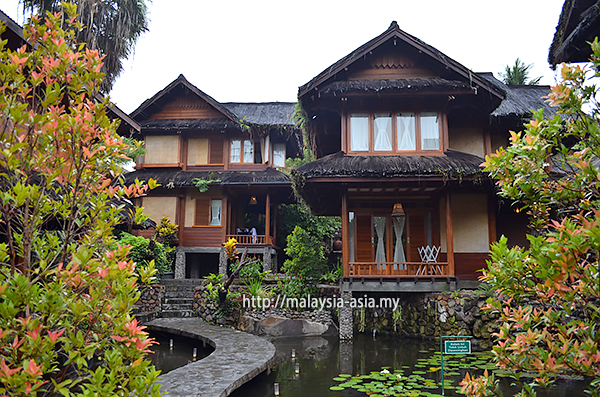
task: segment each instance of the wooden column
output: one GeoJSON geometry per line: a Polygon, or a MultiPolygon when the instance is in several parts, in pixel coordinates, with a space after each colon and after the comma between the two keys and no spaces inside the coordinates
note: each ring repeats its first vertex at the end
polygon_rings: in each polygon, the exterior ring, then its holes
{"type": "Polygon", "coordinates": [[[175,222],[177,222],[178,227],[178,236],[179,244],[177,245],[182,245],[183,239],[183,234],[185,225],[186,213],[186,190],[182,189],[183,192],[179,194],[178,201],[179,205],[175,222]]]}
{"type": "Polygon", "coordinates": [[[347,195],[345,191],[342,194],[341,218],[342,218],[342,253],[343,277],[349,277],[349,227],[348,212],[347,195]]]}
{"type": "Polygon", "coordinates": [[[276,245],[277,241],[277,219],[278,209],[278,205],[275,205],[273,211],[273,216],[272,214],[273,220],[273,226],[272,230],[273,236],[273,240],[272,238],[273,245],[276,245]]]}
{"type": "Polygon", "coordinates": [[[449,272],[449,276],[455,276],[454,249],[453,244],[453,229],[451,207],[451,196],[449,192],[446,195],[446,232],[447,257],[449,272]]]}
{"type": "Polygon", "coordinates": [[[221,239],[223,243],[226,242],[228,228],[227,228],[229,217],[228,204],[227,193],[226,189],[222,189],[223,194],[221,206],[221,219],[222,237],[221,239]]]}
{"type": "MultiPolygon", "coordinates": [[[[270,235],[270,220],[271,216],[270,211],[270,194],[267,193],[266,197],[265,212],[265,233],[266,239],[268,239],[270,235]]],[[[265,244],[269,244],[271,242],[265,241],[265,244]]]]}

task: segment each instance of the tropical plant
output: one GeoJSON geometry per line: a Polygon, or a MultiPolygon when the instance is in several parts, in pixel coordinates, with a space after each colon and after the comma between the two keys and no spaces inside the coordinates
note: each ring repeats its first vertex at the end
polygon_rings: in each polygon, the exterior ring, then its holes
{"type": "MultiPolygon", "coordinates": [[[[24,31],[28,44],[14,52],[4,48],[6,41],[0,41],[0,265],[0,395],[21,396],[27,395],[78,396],[88,395],[159,396],[158,373],[144,356],[153,342],[130,312],[140,295],[136,285],[138,277],[147,283],[157,270],[140,266],[135,270],[126,245],[109,248],[114,244],[113,228],[120,220],[120,206],[109,203],[132,199],[148,191],[138,183],[124,187],[115,181],[124,171],[114,160],[125,158],[129,148],[116,133],[117,122],[112,122],[106,113],[109,102],[95,95],[102,81],[101,58],[96,50],[85,50],[75,42],[75,6],[65,5],[65,15],[47,15],[43,23],[35,15],[24,31]]],[[[140,223],[144,214],[137,210],[133,218],[140,223]]]]}
{"type": "MultiPolygon", "coordinates": [[[[557,107],[563,117],[546,118],[538,111],[522,133],[512,133],[509,147],[486,158],[485,167],[498,182],[501,195],[516,200],[531,216],[535,236],[529,235],[530,248],[510,247],[505,237],[492,246],[489,266],[481,278],[495,289],[501,298],[488,299],[488,310],[499,313],[501,325],[494,350],[498,367],[508,370],[522,385],[521,395],[535,395],[534,387],[550,387],[558,377],[567,374],[586,377],[591,380],[589,393],[598,397],[600,386],[600,282],[600,170],[596,161],[600,156],[600,109],[596,100],[599,88],[590,78],[600,77],[600,45],[597,39],[592,44],[592,67],[567,65],[561,71],[562,80],[554,87],[548,97],[550,104],[557,107]],[[535,373],[533,379],[519,379],[521,372],[535,373]]],[[[496,383],[484,378],[465,378],[463,390],[470,395],[485,395],[496,383]]]]}
{"type": "Polygon", "coordinates": [[[134,236],[123,231],[119,236],[119,239],[110,247],[116,248],[117,244],[122,245],[130,246],[129,257],[134,263],[136,269],[147,266],[152,260],[157,271],[157,276],[162,277],[165,273],[173,271],[173,265],[170,259],[170,253],[174,251],[174,248],[165,245],[153,239],[149,239],[141,236],[134,236]]]}
{"type": "Polygon", "coordinates": [[[285,252],[290,258],[286,260],[283,265],[283,270],[288,273],[296,274],[302,279],[307,281],[310,285],[314,285],[318,281],[325,270],[326,259],[324,255],[324,249],[319,240],[314,239],[310,234],[299,226],[296,226],[293,231],[287,238],[288,243],[285,252]]]}
{"type": "Polygon", "coordinates": [[[526,64],[522,62],[518,57],[513,66],[507,65],[505,67],[505,71],[499,73],[502,80],[505,84],[512,85],[538,85],[542,77],[530,78],[529,75],[530,70],[533,66],[533,64],[526,64]]]}
{"type": "Polygon", "coordinates": [[[209,177],[207,178],[195,178],[193,181],[194,186],[197,187],[200,193],[205,193],[209,188],[212,183],[218,183],[222,181],[218,178],[214,178],[214,173],[210,173],[209,177]]]}
{"type": "MultiPolygon", "coordinates": [[[[109,93],[113,84],[123,69],[122,62],[132,54],[136,42],[148,28],[147,6],[144,0],[73,0],[77,7],[77,21],[82,27],[76,32],[76,38],[79,43],[85,43],[89,49],[98,50],[103,59],[103,63],[101,71],[106,75],[102,85],[102,92],[109,93]]],[[[22,0],[24,14],[30,14],[39,16],[43,18],[47,12],[61,12],[63,0],[22,0]]]]}

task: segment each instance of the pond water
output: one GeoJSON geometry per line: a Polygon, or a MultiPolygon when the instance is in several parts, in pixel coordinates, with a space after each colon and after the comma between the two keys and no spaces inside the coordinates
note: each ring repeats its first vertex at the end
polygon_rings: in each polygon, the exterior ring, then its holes
{"type": "Polygon", "coordinates": [[[156,331],[150,331],[149,334],[159,343],[152,346],[151,349],[154,353],[149,355],[149,357],[156,368],[161,370],[163,374],[185,365],[190,362],[194,361],[193,353],[193,349],[197,348],[196,360],[199,360],[207,356],[214,351],[213,347],[207,344],[204,346],[202,341],[195,339],[170,334],[156,331]],[[170,340],[173,340],[173,348],[170,348],[170,340]]]}
{"type": "MultiPolygon", "coordinates": [[[[352,397],[366,397],[368,393],[347,387],[341,391],[331,391],[330,387],[342,384],[346,379],[338,378],[338,374],[368,374],[372,371],[380,371],[386,366],[390,372],[401,371],[404,385],[408,387],[399,395],[416,396],[441,396],[441,372],[439,368],[439,342],[389,336],[381,336],[374,339],[369,334],[356,334],[353,343],[340,343],[336,336],[322,337],[296,337],[271,339],[277,348],[276,359],[277,363],[269,375],[265,372],[232,393],[230,397],[274,397],[274,383],[280,384],[280,397],[319,397],[323,396],[352,397]],[[295,358],[292,358],[292,348],[295,352],[295,358]],[[299,373],[295,372],[298,363],[299,373]]],[[[487,364],[487,359],[479,353],[468,355],[444,355],[446,388],[445,396],[459,396],[460,383],[466,372],[481,374],[482,369],[471,369],[476,366],[483,367],[487,364]]],[[[160,370],[164,364],[173,365],[176,356],[181,352],[180,365],[187,363],[191,359],[192,346],[202,347],[202,342],[191,340],[191,344],[184,346],[182,341],[176,343],[182,348],[169,351],[168,344],[169,336],[166,336],[166,349],[157,354],[161,357],[155,361],[160,370]]],[[[585,395],[583,390],[588,384],[583,381],[572,381],[562,380],[547,393],[540,391],[537,395],[551,397],[577,397],[585,395]]],[[[502,388],[505,395],[513,395],[515,390],[510,387],[510,383],[507,379],[502,381],[502,388]]]]}

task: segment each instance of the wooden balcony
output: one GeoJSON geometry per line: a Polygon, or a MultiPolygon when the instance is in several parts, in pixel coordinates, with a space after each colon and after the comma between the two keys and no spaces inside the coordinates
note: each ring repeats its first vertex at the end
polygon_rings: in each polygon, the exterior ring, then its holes
{"type": "Polygon", "coordinates": [[[454,276],[449,274],[449,269],[448,262],[370,262],[366,263],[362,262],[349,262],[349,272],[344,271],[344,276],[365,278],[370,277],[437,277],[454,276]]]}
{"type": "Polygon", "coordinates": [[[267,235],[260,235],[238,234],[226,234],[226,241],[234,237],[239,245],[272,245],[272,237],[267,235]]]}

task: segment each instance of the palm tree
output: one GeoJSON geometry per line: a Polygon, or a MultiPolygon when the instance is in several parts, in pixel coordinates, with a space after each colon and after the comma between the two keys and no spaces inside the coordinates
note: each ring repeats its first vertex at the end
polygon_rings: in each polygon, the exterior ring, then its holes
{"type": "MultiPolygon", "coordinates": [[[[103,70],[106,76],[101,90],[108,93],[123,68],[122,61],[128,58],[132,51],[137,40],[148,28],[147,6],[144,0],[73,0],[77,5],[78,20],[84,27],[77,35],[78,42],[86,43],[89,48],[96,49],[105,56],[103,70]]],[[[45,15],[46,11],[56,12],[60,10],[62,0],[22,0],[24,14],[28,12],[34,14],[45,15]]]]}
{"type": "Polygon", "coordinates": [[[499,74],[503,82],[508,85],[538,85],[542,77],[542,76],[535,78],[528,78],[529,71],[533,64],[526,64],[522,62],[518,57],[512,67],[508,65],[505,66],[505,72],[500,72],[499,74]]]}

